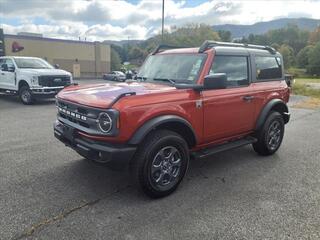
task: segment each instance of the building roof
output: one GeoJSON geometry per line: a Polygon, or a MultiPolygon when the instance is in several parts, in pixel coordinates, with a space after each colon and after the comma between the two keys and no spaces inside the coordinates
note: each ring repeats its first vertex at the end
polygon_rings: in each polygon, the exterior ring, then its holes
{"type": "Polygon", "coordinates": [[[93,42],[86,41],[74,40],[60,39],[54,38],[50,38],[34,36],[17,35],[9,34],[4,34],[4,38],[8,38],[23,39],[29,40],[46,41],[60,42],[71,43],[76,43],[85,44],[94,45],[97,43],[104,45],[109,45],[109,44],[102,42],[97,42],[99,41],[93,42]]]}

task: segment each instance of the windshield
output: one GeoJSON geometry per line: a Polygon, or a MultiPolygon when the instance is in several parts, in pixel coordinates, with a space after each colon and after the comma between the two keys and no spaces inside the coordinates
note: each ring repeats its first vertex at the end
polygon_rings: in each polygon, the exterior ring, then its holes
{"type": "Polygon", "coordinates": [[[146,81],[160,81],[165,80],[169,82],[181,82],[192,83],[197,80],[200,71],[203,63],[206,56],[205,54],[164,54],[162,55],[153,55],[148,57],[148,58],[140,69],[137,78],[146,81]]]}
{"type": "Polygon", "coordinates": [[[52,66],[48,63],[45,61],[41,59],[35,58],[16,58],[14,59],[18,68],[23,68],[40,69],[53,69],[53,66],[52,66]]]}

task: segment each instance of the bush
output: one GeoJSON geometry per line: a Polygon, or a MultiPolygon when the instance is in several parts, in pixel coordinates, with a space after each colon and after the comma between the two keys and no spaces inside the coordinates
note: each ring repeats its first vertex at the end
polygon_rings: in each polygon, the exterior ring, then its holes
{"type": "Polygon", "coordinates": [[[111,50],[111,71],[119,70],[121,67],[121,60],[119,55],[112,47],[111,50]]]}
{"type": "Polygon", "coordinates": [[[308,77],[306,70],[307,69],[300,68],[296,68],[292,67],[290,68],[289,68],[287,72],[295,77],[295,78],[300,77],[308,77]]]}
{"type": "Polygon", "coordinates": [[[307,46],[300,50],[298,54],[297,55],[297,63],[298,67],[305,68],[306,68],[309,63],[308,59],[311,52],[313,51],[314,47],[309,45],[310,46],[307,46]]]}
{"type": "Polygon", "coordinates": [[[315,46],[312,51],[309,52],[308,59],[308,65],[307,67],[308,73],[315,75],[320,75],[320,42],[318,42],[315,46]]]}

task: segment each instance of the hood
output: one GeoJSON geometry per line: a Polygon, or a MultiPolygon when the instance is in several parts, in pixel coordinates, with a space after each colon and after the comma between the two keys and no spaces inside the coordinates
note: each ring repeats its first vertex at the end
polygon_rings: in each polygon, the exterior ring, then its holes
{"type": "Polygon", "coordinates": [[[47,75],[71,75],[70,73],[64,70],[60,69],[34,69],[24,68],[26,69],[21,68],[19,69],[20,73],[29,74],[38,75],[36,76],[47,75]]]}
{"type": "Polygon", "coordinates": [[[86,85],[70,86],[59,92],[58,97],[60,99],[77,103],[88,106],[100,108],[106,108],[111,107],[112,103],[122,94],[129,93],[135,93],[136,95],[140,95],[167,91],[175,89],[174,87],[162,84],[145,83],[137,82],[132,82],[128,83],[120,83],[116,84],[112,83],[86,85]]]}

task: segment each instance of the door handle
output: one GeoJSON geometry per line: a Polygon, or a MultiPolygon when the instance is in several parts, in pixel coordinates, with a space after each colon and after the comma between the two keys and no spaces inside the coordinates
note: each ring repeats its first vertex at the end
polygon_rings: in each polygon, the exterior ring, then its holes
{"type": "Polygon", "coordinates": [[[5,73],[1,73],[1,75],[5,75],[5,73]]]}
{"type": "Polygon", "coordinates": [[[250,101],[254,99],[254,96],[244,96],[243,99],[245,101],[250,101]]]}

